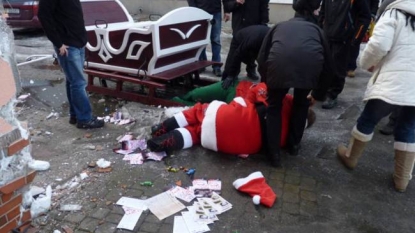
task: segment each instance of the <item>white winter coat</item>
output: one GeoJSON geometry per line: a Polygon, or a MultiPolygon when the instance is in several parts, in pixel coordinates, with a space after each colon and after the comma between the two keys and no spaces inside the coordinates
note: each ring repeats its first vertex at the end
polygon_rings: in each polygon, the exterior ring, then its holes
{"type": "Polygon", "coordinates": [[[406,25],[406,16],[400,12],[392,9],[400,9],[415,16],[415,0],[396,0],[387,7],[385,12],[376,24],[373,34],[368,43],[361,56],[360,63],[361,67],[366,70],[373,66],[375,67],[373,75],[368,84],[364,99],[365,101],[371,99],[380,99],[390,104],[404,106],[415,106],[415,32],[410,25],[406,25]]]}

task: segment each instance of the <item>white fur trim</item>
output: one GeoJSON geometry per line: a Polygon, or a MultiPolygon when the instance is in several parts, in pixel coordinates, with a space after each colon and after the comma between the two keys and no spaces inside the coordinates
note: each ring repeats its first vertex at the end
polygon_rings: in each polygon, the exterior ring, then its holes
{"type": "Polygon", "coordinates": [[[238,189],[242,186],[255,179],[262,178],[264,177],[262,173],[258,171],[258,172],[251,173],[248,177],[238,179],[233,182],[233,186],[237,189],[238,189]]]}
{"type": "Polygon", "coordinates": [[[224,102],[218,101],[214,100],[216,101],[211,102],[206,110],[204,120],[203,118],[201,129],[201,143],[203,147],[212,150],[217,151],[217,145],[216,124],[216,117],[218,110],[220,106],[225,104],[224,102]]]}
{"type": "Polygon", "coordinates": [[[258,195],[254,195],[252,199],[254,204],[257,205],[261,204],[260,203],[261,197],[258,195]]]}
{"type": "Polygon", "coordinates": [[[373,137],[373,133],[369,135],[365,134],[364,134],[359,131],[358,130],[356,126],[354,126],[353,131],[352,129],[351,135],[356,139],[363,142],[367,142],[371,140],[373,137]]]}
{"type": "Polygon", "coordinates": [[[193,145],[193,143],[191,135],[189,131],[185,128],[179,128],[175,130],[179,131],[183,138],[184,142],[183,148],[181,149],[186,149],[192,147],[193,145]]]}
{"type": "Polygon", "coordinates": [[[247,107],[247,105],[245,101],[242,97],[237,97],[233,99],[234,101],[244,107],[247,107]]]}
{"type": "Polygon", "coordinates": [[[411,152],[415,152],[415,143],[409,143],[399,142],[395,142],[394,145],[394,149],[402,151],[411,152]]]}
{"type": "Polygon", "coordinates": [[[176,121],[179,126],[179,128],[184,128],[182,127],[188,126],[188,123],[183,113],[181,112],[180,112],[176,114],[175,113],[174,117],[176,121]]]}

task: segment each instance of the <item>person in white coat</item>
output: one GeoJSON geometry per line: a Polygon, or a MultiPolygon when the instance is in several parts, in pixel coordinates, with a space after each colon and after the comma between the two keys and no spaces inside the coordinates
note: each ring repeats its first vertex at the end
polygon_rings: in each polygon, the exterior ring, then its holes
{"type": "Polygon", "coordinates": [[[351,133],[352,136],[348,147],[341,145],[336,149],[339,158],[347,168],[353,169],[361,156],[367,142],[372,139],[374,128],[381,119],[391,113],[395,106],[401,106],[402,111],[398,117],[394,134],[395,164],[395,170],[393,176],[396,191],[404,192],[412,176],[415,158],[415,33],[415,0],[397,0],[388,6],[375,26],[373,34],[364,50],[360,60],[361,67],[374,73],[369,81],[364,98],[367,102],[351,133]]]}

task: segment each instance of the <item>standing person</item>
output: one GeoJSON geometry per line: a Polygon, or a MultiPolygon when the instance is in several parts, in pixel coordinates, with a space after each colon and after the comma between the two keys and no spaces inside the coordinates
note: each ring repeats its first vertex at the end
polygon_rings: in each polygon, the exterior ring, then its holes
{"type": "Polygon", "coordinates": [[[326,99],[322,105],[322,109],[331,109],[337,105],[337,97],[342,91],[344,87],[348,63],[350,46],[358,44],[362,39],[366,32],[371,19],[371,15],[367,1],[368,0],[323,0],[321,9],[319,13],[320,19],[320,25],[323,29],[328,41],[334,62],[336,73],[336,75],[327,94],[326,99]]]}
{"type": "MultiPolygon", "coordinates": [[[[213,21],[212,25],[210,38],[211,42],[212,57],[212,61],[219,63],[221,62],[221,54],[220,56],[221,48],[221,40],[220,42],[221,29],[222,11],[221,0],[187,0],[189,6],[199,8],[205,11],[213,16],[213,21]]],[[[222,76],[221,65],[217,64],[212,65],[213,73],[215,76],[220,77],[222,76]]],[[[207,60],[206,49],[204,49],[200,56],[200,60],[207,60]]]]}
{"type": "MultiPolygon", "coordinates": [[[[223,3],[225,15],[232,13],[232,26],[233,36],[237,35],[238,31],[246,27],[253,25],[262,25],[266,26],[269,21],[269,0],[223,0],[223,3]]],[[[256,71],[256,66],[255,61],[251,61],[246,67],[247,77],[253,80],[259,80],[259,77],[256,71]]]]}
{"type": "Polygon", "coordinates": [[[53,44],[60,65],[66,76],[66,88],[67,96],[70,108],[70,124],[77,124],[77,128],[87,129],[92,128],[99,128],[104,126],[104,121],[98,120],[92,116],[91,106],[85,89],[86,85],[86,81],[83,75],[83,68],[85,56],[85,46],[87,42],[87,35],[84,23],[82,8],[79,0],[40,0],[38,16],[44,30],[48,38],[53,44]]]}
{"type": "MultiPolygon", "coordinates": [[[[359,41],[355,44],[351,45],[348,66],[347,76],[351,78],[355,77],[355,71],[357,67],[357,59],[359,55],[360,49],[360,45],[362,41],[359,41]]],[[[368,0],[369,5],[371,14],[371,25],[375,20],[379,5],[379,0],[368,0]]]]}
{"type": "MultiPolygon", "coordinates": [[[[311,90],[320,88],[319,92],[313,91],[312,95],[314,98],[321,99],[320,95],[324,94],[332,79],[331,58],[328,45],[325,39],[324,34],[317,24],[317,18],[313,13],[320,5],[320,0],[298,0],[293,3],[293,8],[296,12],[296,16],[292,19],[275,25],[267,35],[263,42],[258,58],[259,70],[262,79],[267,85],[268,91],[266,124],[268,129],[281,129],[281,111],[283,99],[291,87],[294,88],[294,97],[288,137],[287,148],[290,154],[298,155],[299,145],[302,138],[306,121],[309,104],[308,96],[311,90]]],[[[278,166],[280,162],[280,147],[278,143],[281,137],[280,130],[267,130],[269,156],[273,165],[278,166]]]]}
{"type": "Polygon", "coordinates": [[[375,126],[384,117],[393,111],[396,106],[401,106],[401,112],[397,120],[394,132],[395,166],[393,177],[396,191],[404,192],[411,178],[415,159],[415,67],[413,62],[415,58],[415,0],[397,0],[388,6],[377,23],[372,36],[361,56],[360,63],[362,68],[373,72],[372,78],[369,80],[364,99],[367,102],[351,133],[352,135],[348,148],[342,145],[338,146],[337,153],[338,157],[347,168],[354,169],[361,156],[367,142],[372,139],[375,126]]]}

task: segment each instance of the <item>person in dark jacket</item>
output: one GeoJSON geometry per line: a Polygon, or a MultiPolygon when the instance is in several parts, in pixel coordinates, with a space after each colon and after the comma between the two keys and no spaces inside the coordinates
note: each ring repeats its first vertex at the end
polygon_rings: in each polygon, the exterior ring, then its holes
{"type": "MultiPolygon", "coordinates": [[[[212,61],[219,63],[221,62],[221,54],[220,56],[221,49],[221,45],[220,36],[221,32],[222,12],[221,0],[188,0],[188,5],[192,7],[200,8],[213,16],[211,32],[210,38],[211,42],[212,57],[212,61]]],[[[222,73],[220,64],[213,64],[212,67],[214,75],[221,78],[222,73]]],[[[200,60],[207,60],[206,49],[202,51],[200,56],[200,60]]]]}
{"type": "MultiPolygon", "coordinates": [[[[267,101],[268,105],[266,121],[268,129],[281,129],[281,115],[282,101],[290,88],[294,88],[294,100],[289,128],[289,134],[287,144],[288,152],[293,155],[298,155],[299,145],[302,138],[307,116],[307,110],[310,104],[308,94],[313,90],[311,99],[321,99],[328,87],[333,76],[333,73],[329,48],[322,30],[317,26],[317,19],[313,13],[320,5],[320,0],[298,0],[293,3],[293,7],[296,12],[295,17],[291,20],[279,23],[272,28],[264,40],[258,58],[259,71],[262,79],[266,84],[268,88],[268,97],[267,101]]],[[[280,166],[280,145],[276,142],[280,141],[280,130],[268,130],[267,133],[269,156],[272,166],[280,166]]]]}
{"type": "Polygon", "coordinates": [[[319,11],[320,21],[320,25],[323,29],[327,37],[334,62],[336,72],[336,76],[333,81],[328,91],[326,99],[322,105],[322,109],[331,109],[337,105],[337,97],[343,91],[349,58],[350,46],[354,46],[361,42],[363,37],[365,34],[370,23],[371,15],[367,1],[368,0],[349,0],[348,5],[344,5],[344,0],[323,0],[320,12],[319,11]],[[351,28],[350,25],[354,25],[351,28]]]}
{"type": "MultiPolygon", "coordinates": [[[[355,71],[357,67],[357,63],[356,62],[359,55],[361,41],[351,46],[350,50],[350,54],[349,58],[348,67],[347,76],[352,78],[355,77],[355,71]]],[[[378,10],[379,4],[379,0],[368,0],[369,5],[371,14],[371,22],[374,22],[376,18],[376,15],[378,10]]]]}
{"type": "Polygon", "coordinates": [[[67,96],[70,108],[70,124],[77,124],[77,128],[96,128],[103,127],[104,123],[102,120],[98,120],[92,116],[91,106],[85,89],[86,85],[86,81],[83,75],[83,68],[85,56],[85,46],[87,42],[87,34],[85,29],[82,9],[80,0],[40,0],[39,5],[38,17],[47,36],[53,45],[60,65],[66,76],[66,86],[67,96]]]}
{"type": "Polygon", "coordinates": [[[234,84],[237,79],[240,72],[242,62],[248,65],[254,63],[257,57],[262,44],[263,40],[268,32],[269,31],[269,27],[262,25],[252,25],[254,26],[249,26],[238,31],[232,39],[225,66],[224,72],[222,76],[222,87],[226,89],[234,84]]]}
{"type": "MultiPolygon", "coordinates": [[[[232,13],[232,25],[233,37],[243,28],[253,25],[266,25],[269,21],[269,0],[223,0],[224,11],[226,15],[227,14],[232,13]]],[[[256,71],[256,66],[255,62],[246,65],[247,77],[253,80],[258,80],[259,77],[256,71]]]]}

